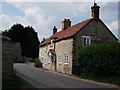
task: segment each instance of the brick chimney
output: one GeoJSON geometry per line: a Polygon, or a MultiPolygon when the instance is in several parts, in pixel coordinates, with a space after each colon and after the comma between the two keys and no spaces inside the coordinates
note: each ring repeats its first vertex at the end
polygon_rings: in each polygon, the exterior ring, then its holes
{"type": "Polygon", "coordinates": [[[53,28],[53,33],[54,35],[57,31],[57,29],[55,25],[53,28]]]}
{"type": "Polygon", "coordinates": [[[95,20],[99,20],[99,8],[101,7],[97,6],[97,3],[93,3],[95,4],[91,7],[92,12],[92,16],[95,20]]]}
{"type": "Polygon", "coordinates": [[[62,30],[64,30],[71,26],[71,22],[70,19],[64,19],[62,22],[62,30]]]}

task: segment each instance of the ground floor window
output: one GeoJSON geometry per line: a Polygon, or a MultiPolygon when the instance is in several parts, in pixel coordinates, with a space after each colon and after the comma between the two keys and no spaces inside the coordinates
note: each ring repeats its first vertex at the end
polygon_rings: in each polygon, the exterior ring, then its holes
{"type": "Polygon", "coordinates": [[[58,55],[58,63],[61,64],[62,62],[62,60],[61,55],[58,55]]]}
{"type": "Polygon", "coordinates": [[[63,63],[68,64],[68,55],[66,53],[64,56],[64,60],[65,62],[63,63]]]}

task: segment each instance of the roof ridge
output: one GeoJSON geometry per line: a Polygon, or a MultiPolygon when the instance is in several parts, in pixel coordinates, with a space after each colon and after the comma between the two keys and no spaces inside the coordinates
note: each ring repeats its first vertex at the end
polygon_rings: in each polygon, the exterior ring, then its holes
{"type": "Polygon", "coordinates": [[[90,19],[87,19],[83,21],[71,26],[66,29],[67,30],[57,32],[51,36],[42,43],[40,44],[41,46],[46,44],[50,43],[51,39],[51,38],[56,37],[58,38],[55,40],[60,40],[66,38],[67,38],[74,35],[79,31],[88,23],[92,20],[94,19],[92,18],[88,18],[90,19]]]}

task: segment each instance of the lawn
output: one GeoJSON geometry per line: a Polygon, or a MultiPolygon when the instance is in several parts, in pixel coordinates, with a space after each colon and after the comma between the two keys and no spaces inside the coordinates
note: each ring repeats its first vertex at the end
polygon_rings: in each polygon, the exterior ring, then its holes
{"type": "Polygon", "coordinates": [[[98,76],[88,75],[82,74],[79,76],[78,77],[85,79],[93,80],[96,81],[110,84],[116,85],[120,84],[120,80],[118,80],[118,77],[108,76],[98,76]]]}

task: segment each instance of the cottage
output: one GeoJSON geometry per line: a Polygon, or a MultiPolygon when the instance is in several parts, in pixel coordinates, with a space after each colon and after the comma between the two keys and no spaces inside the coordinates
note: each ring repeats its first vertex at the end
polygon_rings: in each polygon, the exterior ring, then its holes
{"type": "Polygon", "coordinates": [[[62,27],[61,31],[57,32],[57,29],[54,25],[53,31],[53,35],[51,36],[46,40],[42,43],[40,45],[40,51],[39,53],[40,59],[43,64],[43,68],[49,69],[55,71],[64,73],[71,74],[76,72],[75,65],[79,63],[78,62],[76,59],[77,53],[78,48],[95,43],[115,42],[117,41],[117,39],[104,23],[102,21],[99,17],[99,11],[100,7],[95,3],[94,4],[91,8],[92,13],[92,17],[86,20],[75,25],[71,26],[71,22],[70,19],[64,19],[62,22],[62,27]]]}

